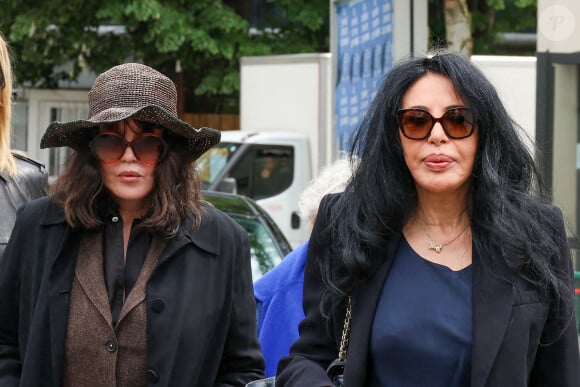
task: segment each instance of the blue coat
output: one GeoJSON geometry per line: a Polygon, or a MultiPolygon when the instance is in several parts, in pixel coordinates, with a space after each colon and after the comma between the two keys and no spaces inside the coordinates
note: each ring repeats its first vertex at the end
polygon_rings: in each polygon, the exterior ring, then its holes
{"type": "Polygon", "coordinates": [[[304,271],[308,242],[299,246],[285,257],[281,263],[254,283],[254,293],[258,306],[258,335],[266,365],[265,373],[267,377],[276,375],[277,364],[280,358],[288,355],[291,344],[298,338],[298,325],[304,317],[302,302],[304,271]]]}
{"type": "MultiPolygon", "coordinates": [[[[263,376],[263,361],[256,336],[255,303],[253,295],[248,241],[247,234],[226,215],[210,207],[204,207],[201,226],[193,231],[190,222],[184,222],[177,234],[167,244],[147,284],[147,363],[149,386],[241,386],[263,376]]],[[[66,225],[62,208],[46,197],[29,202],[20,211],[11,239],[0,262],[0,375],[0,386],[61,386],[71,286],[75,268],[79,235],[66,225]]]]}

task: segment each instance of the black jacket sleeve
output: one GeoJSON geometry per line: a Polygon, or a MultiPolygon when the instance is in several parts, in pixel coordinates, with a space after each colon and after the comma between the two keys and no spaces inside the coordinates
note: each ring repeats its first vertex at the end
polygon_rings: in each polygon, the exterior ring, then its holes
{"type": "MultiPolygon", "coordinates": [[[[554,301],[551,307],[550,317],[542,334],[542,342],[538,347],[531,375],[530,386],[578,386],[580,379],[580,363],[577,328],[573,310],[554,301]]],[[[574,271],[562,214],[558,208],[551,207],[553,216],[557,219],[559,229],[554,232],[553,237],[560,237],[557,242],[560,247],[560,252],[553,260],[552,264],[555,268],[555,272],[561,275],[562,280],[566,283],[569,291],[568,298],[574,300],[574,271]]]]}

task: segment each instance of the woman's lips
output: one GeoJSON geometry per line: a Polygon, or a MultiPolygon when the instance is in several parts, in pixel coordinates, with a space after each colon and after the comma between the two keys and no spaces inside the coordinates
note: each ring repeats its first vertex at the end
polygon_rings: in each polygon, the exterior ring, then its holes
{"type": "Polygon", "coordinates": [[[139,173],[131,171],[120,172],[119,177],[122,179],[120,180],[129,181],[133,181],[138,180],[141,176],[139,173]]]}
{"type": "Polygon", "coordinates": [[[424,160],[425,165],[429,168],[436,170],[442,170],[447,168],[454,161],[451,157],[441,154],[434,154],[427,156],[424,160]]]}

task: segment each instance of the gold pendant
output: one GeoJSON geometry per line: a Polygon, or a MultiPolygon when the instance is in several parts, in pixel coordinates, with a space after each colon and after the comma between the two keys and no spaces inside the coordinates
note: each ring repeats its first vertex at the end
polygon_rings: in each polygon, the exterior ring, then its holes
{"type": "Polygon", "coordinates": [[[440,253],[443,246],[442,244],[439,244],[433,241],[430,241],[429,244],[429,249],[432,250],[437,251],[435,252],[440,253]]]}

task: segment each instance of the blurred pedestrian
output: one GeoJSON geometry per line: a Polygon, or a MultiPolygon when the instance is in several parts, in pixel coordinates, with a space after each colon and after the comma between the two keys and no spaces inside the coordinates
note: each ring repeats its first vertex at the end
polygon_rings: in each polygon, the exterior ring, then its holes
{"type": "Polygon", "coordinates": [[[305,318],[300,325],[300,337],[278,367],[277,386],[331,386],[326,369],[338,356],[340,344],[347,346],[344,386],[543,386],[580,387],[580,360],[573,304],[573,269],[561,210],[550,205],[538,189],[540,185],[533,159],[493,86],[470,60],[457,54],[439,53],[430,56],[403,60],[391,69],[366,114],[354,140],[353,153],[359,156],[359,165],[344,193],[327,196],[322,202],[311,237],[305,266],[304,301],[305,318]],[[345,339],[340,338],[346,325],[345,339]]]}
{"type": "Polygon", "coordinates": [[[201,201],[199,180],[193,162],[220,139],[219,131],[207,128],[195,128],[176,117],[176,89],[171,79],[143,64],[127,63],[112,68],[98,76],[89,93],[89,119],[64,123],[52,122],[41,140],[41,148],[67,146],[73,149],[63,172],[52,185],[50,196],[27,204],[18,217],[13,235],[0,266],[0,308],[0,385],[43,386],[241,386],[262,376],[264,364],[256,336],[255,303],[252,290],[249,244],[245,231],[224,214],[201,201]]]}
{"type": "Polygon", "coordinates": [[[16,217],[17,209],[26,202],[32,199],[46,194],[47,182],[47,176],[43,165],[27,157],[21,152],[11,150],[11,122],[12,100],[12,73],[10,59],[7,45],[1,33],[0,35],[0,215],[0,257],[1,257],[12,231],[16,217]]]}

